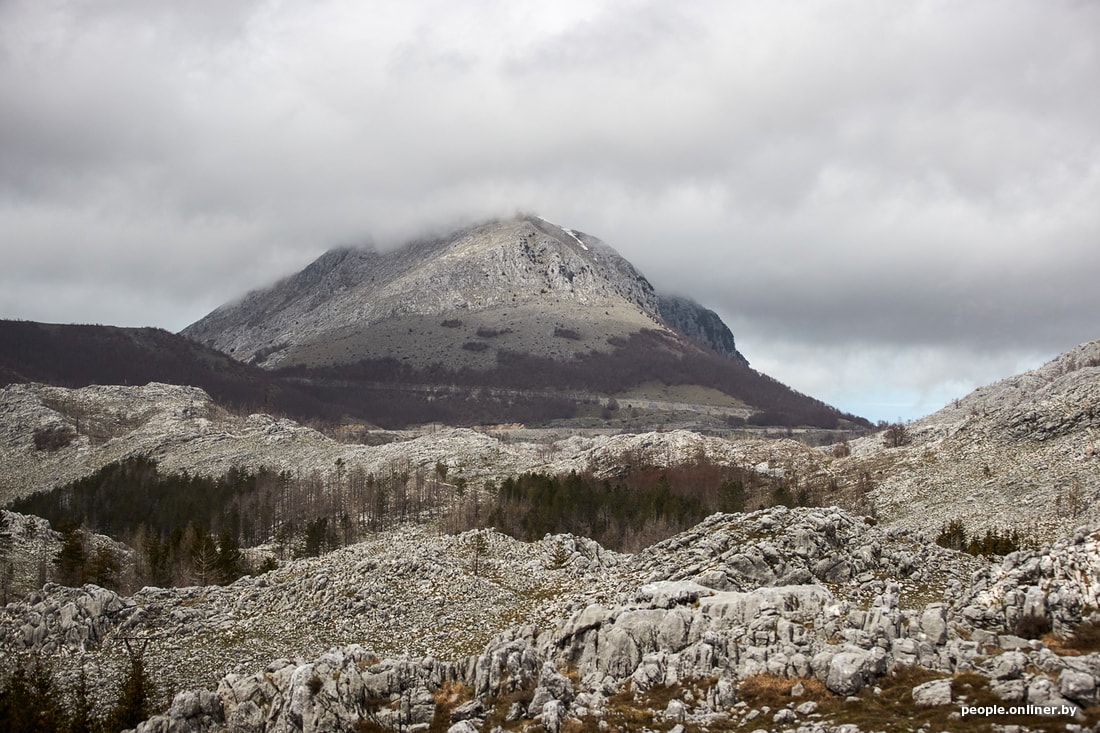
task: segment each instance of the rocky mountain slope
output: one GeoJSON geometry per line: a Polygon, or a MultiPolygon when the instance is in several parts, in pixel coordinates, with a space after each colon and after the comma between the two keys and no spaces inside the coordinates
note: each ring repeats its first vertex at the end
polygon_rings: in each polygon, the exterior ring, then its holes
{"type": "Polygon", "coordinates": [[[1015,527],[1048,539],[1064,534],[1081,523],[1100,520],[1100,340],[1078,346],[1037,369],[982,387],[956,402],[907,426],[909,442],[896,448],[885,448],[881,436],[872,436],[851,442],[852,457],[838,461],[835,470],[866,472],[875,484],[872,496],[882,519],[890,523],[933,531],[957,518],[971,531],[1015,527]]]}
{"type": "MultiPolygon", "coordinates": [[[[125,642],[145,649],[144,661],[158,687],[160,715],[142,725],[144,731],[367,730],[785,730],[988,730],[991,723],[1031,730],[1095,730],[1100,718],[1100,526],[1096,512],[1096,408],[1100,391],[1100,342],[1086,344],[1035,370],[982,389],[907,428],[909,442],[888,448],[880,434],[849,442],[849,455],[788,440],[726,440],[685,432],[566,438],[550,443],[528,443],[465,429],[445,429],[374,446],[341,443],[286,419],[228,413],[199,389],[158,384],[141,387],[11,385],[0,391],[0,486],[6,499],[62,484],[128,455],[151,454],[167,470],[219,475],[234,466],[316,471],[429,471],[440,461],[471,484],[533,470],[614,476],[626,465],[689,465],[701,457],[820,488],[824,499],[864,500],[877,521],[832,508],[775,508],[744,514],[720,514],[634,555],[614,553],[584,538],[558,534],[527,544],[489,530],[446,536],[426,524],[393,528],[321,557],[287,561],[276,570],[222,587],[144,588],[127,597],[92,586],[76,589],[49,585],[0,610],[0,673],[32,655],[51,659],[60,685],[71,689],[81,668],[101,676],[94,693],[107,706],[129,663],[125,642]],[[991,561],[941,548],[930,540],[953,517],[975,531],[987,526],[1021,526],[1050,542],[991,561]],[[1002,713],[963,716],[964,706],[1002,706],[1002,713]]],[[[33,559],[58,546],[59,537],[39,520],[5,513],[30,561],[19,566],[24,577],[36,569],[33,559]]]]}
{"type": "Polygon", "coordinates": [[[565,438],[549,444],[518,441],[468,429],[442,429],[375,446],[340,442],[294,422],[259,414],[240,416],[225,411],[200,389],[152,383],[143,387],[96,386],[73,390],[43,385],[11,385],[0,392],[0,500],[6,502],[83,478],[112,462],[143,454],[155,459],[165,471],[218,477],[234,467],[333,475],[339,470],[381,475],[397,464],[411,472],[432,470],[438,461],[450,465],[453,477],[464,477],[473,485],[528,471],[562,472],[593,470],[598,476],[610,475],[633,462],[666,465],[689,462],[702,454],[719,463],[810,473],[825,461],[821,452],[792,440],[726,440],[684,431],[565,438]]]}
{"type": "Polygon", "coordinates": [[[591,236],[555,226],[536,217],[521,217],[467,228],[440,238],[419,240],[389,252],[345,248],[330,251],[301,272],[268,289],[248,294],[243,300],[221,307],[181,333],[240,359],[270,367],[303,364],[313,366],[392,356],[424,368],[448,352],[447,361],[482,368],[494,364],[497,347],[532,355],[569,359],[576,351],[608,350],[607,338],[625,338],[643,328],[663,329],[657,297],[648,281],[610,247],[591,236]],[[492,350],[459,349],[463,343],[477,343],[478,333],[494,332],[492,350]]]}
{"type": "Polygon", "coordinates": [[[563,534],[528,545],[490,533],[479,564],[474,565],[473,535],[439,536],[401,529],[322,558],[296,561],[270,573],[222,588],[144,589],[128,599],[90,585],[78,590],[52,586],[0,611],[0,639],[9,662],[33,653],[57,655],[57,678],[71,682],[80,665],[104,677],[95,694],[107,696],[127,665],[121,638],[145,642],[144,664],[161,691],[177,690],[164,712],[138,727],[140,731],[274,731],[366,730],[535,731],[731,730],[836,731],[932,729],[987,730],[989,723],[1023,725],[1017,730],[1094,730],[1099,720],[1100,653],[1074,649],[1073,633],[1092,629],[1089,614],[1100,602],[1100,531],[1083,529],[1061,543],[991,563],[940,548],[918,533],[879,529],[835,509],[776,509],[744,515],[715,515],[700,525],[631,557],[608,552],[591,542],[563,534]],[[1001,705],[1002,713],[968,719],[961,714],[965,705],[1001,705]]]}
{"type": "Polygon", "coordinates": [[[260,415],[240,416],[225,411],[199,389],[153,384],[142,387],[91,387],[75,390],[38,385],[12,385],[0,391],[0,496],[6,501],[67,483],[131,455],[149,455],[166,471],[218,476],[236,466],[333,475],[338,467],[381,475],[396,465],[428,473],[440,461],[474,485],[527,471],[565,472],[592,470],[597,476],[612,476],[625,465],[689,463],[701,454],[716,463],[788,476],[796,488],[813,487],[817,500],[876,514],[880,521],[934,533],[959,518],[972,533],[992,528],[1017,528],[1035,540],[1051,540],[1100,515],[1100,341],[1082,345],[1037,370],[990,385],[907,427],[910,442],[897,447],[885,447],[881,433],[849,442],[849,457],[789,440],[726,440],[683,431],[565,438],[550,443],[518,441],[499,434],[460,429],[411,434],[380,446],[341,443],[291,421],[260,415]]]}
{"type": "Polygon", "coordinates": [[[390,426],[408,424],[409,416],[448,423],[537,422],[574,416],[580,405],[619,396],[664,400],[663,391],[671,387],[690,395],[700,413],[711,407],[740,410],[736,417],[758,416],[765,424],[836,426],[840,420],[859,421],[752,370],[736,348],[733,335],[717,315],[687,298],[660,298],[643,275],[601,240],[530,215],[473,226],[442,237],[418,240],[391,251],[341,249],[328,252],[298,274],[220,308],[183,330],[182,334],[246,362],[263,366],[370,422],[390,426]],[[464,398],[477,391],[477,405],[453,400],[457,390],[464,398]]]}

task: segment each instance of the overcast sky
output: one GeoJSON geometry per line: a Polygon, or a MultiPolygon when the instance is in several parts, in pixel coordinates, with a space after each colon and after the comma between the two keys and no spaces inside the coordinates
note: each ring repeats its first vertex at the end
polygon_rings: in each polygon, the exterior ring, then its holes
{"type": "Polygon", "coordinates": [[[372,242],[387,246],[419,231],[524,210],[602,238],[635,264],[659,289],[689,295],[723,316],[752,365],[813,396],[874,420],[925,415],[977,386],[1033,366],[1100,334],[1100,3],[1083,0],[593,2],[284,0],[280,2],[141,0],[0,0],[0,317],[181,329],[221,303],[299,269],[332,246],[372,242]]]}

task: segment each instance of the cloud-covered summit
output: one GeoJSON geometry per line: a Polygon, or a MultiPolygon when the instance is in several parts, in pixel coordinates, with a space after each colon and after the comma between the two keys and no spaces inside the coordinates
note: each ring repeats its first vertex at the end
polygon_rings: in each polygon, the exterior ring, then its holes
{"type": "Polygon", "coordinates": [[[886,417],[926,413],[953,397],[1094,337],[1100,297],[1093,283],[1100,266],[1100,101],[1091,91],[1100,72],[1100,8],[1093,3],[980,0],[962,5],[854,0],[822,6],[797,2],[702,3],[679,7],[647,2],[566,3],[535,7],[502,2],[438,3],[260,2],[226,4],[156,2],[46,3],[15,0],[0,5],[0,315],[50,321],[87,321],[178,329],[227,299],[296,271],[330,247],[373,240],[385,248],[420,232],[527,210],[605,239],[665,291],[685,292],[723,316],[754,366],[856,413],[886,417]]]}

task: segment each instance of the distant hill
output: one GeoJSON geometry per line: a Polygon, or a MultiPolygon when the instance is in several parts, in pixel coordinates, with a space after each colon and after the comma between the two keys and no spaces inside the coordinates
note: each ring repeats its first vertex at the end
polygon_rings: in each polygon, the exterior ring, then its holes
{"type": "Polygon", "coordinates": [[[201,387],[222,405],[284,414],[298,418],[336,418],[338,411],[295,385],[286,383],[257,367],[241,363],[211,348],[159,328],[126,328],[97,325],[68,325],[6,320],[0,320],[0,386],[17,383],[36,382],[72,388],[94,385],[140,385],[155,382],[201,387]]]}
{"type": "Polygon", "coordinates": [[[992,529],[1021,529],[1029,536],[1049,540],[1086,523],[1100,521],[1100,340],[1079,345],[1040,367],[979,388],[938,411],[906,425],[901,446],[886,445],[882,433],[850,441],[851,455],[835,462],[834,471],[868,477],[868,488],[883,521],[936,533],[953,521],[961,522],[972,535],[992,529]]]}
{"type": "Polygon", "coordinates": [[[595,237],[527,215],[465,228],[444,236],[416,240],[388,252],[343,248],[328,252],[299,273],[221,307],[182,331],[182,335],[296,381],[326,401],[344,405],[350,412],[384,425],[433,420],[461,424],[483,421],[537,421],[570,416],[585,400],[630,397],[645,400],[676,387],[678,403],[726,410],[731,418],[757,424],[832,427],[868,424],[752,370],[736,348],[733,335],[717,315],[689,299],[658,296],[647,279],[613,249],[595,237]]]}

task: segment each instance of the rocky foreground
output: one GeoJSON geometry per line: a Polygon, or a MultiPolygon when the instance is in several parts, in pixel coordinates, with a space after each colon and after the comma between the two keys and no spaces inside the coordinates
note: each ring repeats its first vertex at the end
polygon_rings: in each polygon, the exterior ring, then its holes
{"type": "Polygon", "coordinates": [[[742,515],[720,515],[634,556],[610,552],[591,541],[561,534],[529,545],[492,533],[438,536],[419,529],[391,532],[323,557],[294,561],[273,572],[222,587],[143,590],[127,598],[89,585],[77,590],[52,585],[0,611],[4,665],[34,653],[55,660],[59,678],[71,680],[80,666],[117,680],[127,662],[123,640],[145,648],[145,661],[166,711],[139,726],[139,731],[583,731],[722,731],[1033,730],[1100,730],[1100,653],[1086,639],[1100,624],[1100,529],[1084,529],[1040,551],[1017,551],[996,564],[941,548],[917,532],[876,526],[836,509],[774,509],[742,515]]]}

